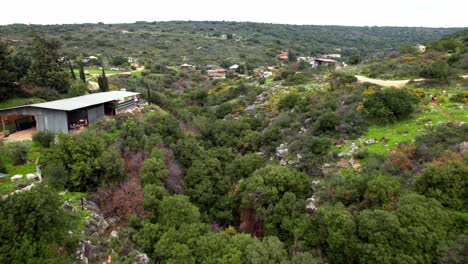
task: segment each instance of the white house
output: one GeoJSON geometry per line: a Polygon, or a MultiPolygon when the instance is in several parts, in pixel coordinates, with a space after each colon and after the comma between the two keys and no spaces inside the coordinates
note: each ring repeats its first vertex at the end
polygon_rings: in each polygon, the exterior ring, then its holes
{"type": "Polygon", "coordinates": [[[235,64],[229,67],[230,72],[231,71],[237,71],[237,70],[239,67],[239,65],[235,64]]]}
{"type": "Polygon", "coordinates": [[[192,65],[188,64],[183,64],[178,67],[180,68],[196,68],[192,65]]]}
{"type": "Polygon", "coordinates": [[[261,77],[267,78],[273,75],[273,73],[269,71],[263,71],[265,72],[260,72],[259,75],[261,77]]]}

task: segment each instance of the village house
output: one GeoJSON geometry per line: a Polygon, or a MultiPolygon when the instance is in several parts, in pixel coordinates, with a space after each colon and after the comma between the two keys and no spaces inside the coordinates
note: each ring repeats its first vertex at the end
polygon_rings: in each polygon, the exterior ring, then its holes
{"type": "Polygon", "coordinates": [[[338,63],[338,61],[332,59],[322,58],[314,58],[310,63],[313,68],[316,67],[321,66],[325,66],[338,63]]]}
{"type": "Polygon", "coordinates": [[[0,109],[0,116],[2,125],[3,135],[6,135],[6,126],[14,127],[10,132],[22,131],[23,130],[60,132],[67,133],[73,133],[93,123],[106,116],[112,116],[135,108],[139,103],[138,97],[139,93],[122,91],[111,91],[85,95],[42,103],[33,104],[9,108],[0,109]]]}
{"type": "Polygon", "coordinates": [[[184,69],[191,69],[195,68],[195,66],[188,64],[183,64],[179,66],[179,68],[184,69]]]}
{"type": "Polygon", "coordinates": [[[229,67],[230,72],[231,71],[237,71],[239,67],[239,65],[235,64],[229,67]]]}
{"type": "Polygon", "coordinates": [[[261,77],[267,78],[273,75],[273,73],[269,71],[262,71],[264,72],[260,72],[259,75],[261,77]]]}
{"type": "Polygon", "coordinates": [[[341,58],[341,54],[325,54],[320,57],[324,58],[341,58]]]}
{"type": "Polygon", "coordinates": [[[288,58],[288,53],[285,51],[281,51],[279,55],[279,59],[281,60],[288,61],[289,57],[288,58]]]}
{"type": "Polygon", "coordinates": [[[208,70],[207,71],[208,78],[209,77],[213,79],[224,79],[226,75],[226,70],[222,68],[218,68],[214,69],[208,70]]]}

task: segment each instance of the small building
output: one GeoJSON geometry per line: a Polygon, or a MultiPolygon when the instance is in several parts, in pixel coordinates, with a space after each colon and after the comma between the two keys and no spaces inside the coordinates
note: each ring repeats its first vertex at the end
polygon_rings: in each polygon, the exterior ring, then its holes
{"type": "Polygon", "coordinates": [[[231,71],[237,71],[239,67],[239,65],[235,64],[229,67],[230,72],[231,71]]]}
{"type": "Polygon", "coordinates": [[[314,67],[322,66],[327,65],[339,63],[336,60],[324,58],[314,58],[314,59],[310,61],[311,66],[314,67]]]}
{"type": "Polygon", "coordinates": [[[273,75],[274,74],[270,71],[262,71],[264,72],[260,72],[259,75],[261,77],[267,78],[273,75]]]}
{"type": "Polygon", "coordinates": [[[279,59],[281,60],[288,61],[289,57],[288,56],[288,52],[284,51],[281,51],[279,55],[279,59]]]}
{"type": "Polygon", "coordinates": [[[321,56],[324,58],[341,58],[341,54],[325,54],[321,56]]]}
{"type": "Polygon", "coordinates": [[[191,69],[195,68],[195,66],[188,64],[185,63],[185,64],[180,65],[179,68],[184,69],[190,69],[193,68],[191,69]]]}
{"type": "Polygon", "coordinates": [[[207,70],[207,73],[208,77],[215,79],[221,79],[225,78],[226,74],[226,70],[224,69],[213,69],[211,70],[207,70]]]}
{"type": "Polygon", "coordinates": [[[15,125],[16,131],[34,128],[39,131],[43,131],[48,130],[54,132],[72,133],[93,123],[106,116],[112,116],[136,107],[139,102],[138,97],[139,93],[122,91],[111,91],[85,95],[42,103],[33,104],[10,108],[0,109],[1,120],[4,134],[5,134],[5,126],[8,122],[15,125]]]}

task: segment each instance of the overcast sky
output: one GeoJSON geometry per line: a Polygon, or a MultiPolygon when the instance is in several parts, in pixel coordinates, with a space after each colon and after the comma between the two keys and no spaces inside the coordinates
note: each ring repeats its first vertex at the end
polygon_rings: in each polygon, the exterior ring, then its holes
{"type": "Polygon", "coordinates": [[[75,1],[59,0],[6,0],[1,2],[0,17],[0,24],[24,23],[39,24],[103,23],[131,23],[137,21],[203,20],[222,21],[244,21],[290,24],[333,25],[368,26],[407,26],[440,27],[468,27],[468,0],[285,0],[281,1],[273,0],[264,1],[260,0],[157,0],[79,0],[75,1]]]}

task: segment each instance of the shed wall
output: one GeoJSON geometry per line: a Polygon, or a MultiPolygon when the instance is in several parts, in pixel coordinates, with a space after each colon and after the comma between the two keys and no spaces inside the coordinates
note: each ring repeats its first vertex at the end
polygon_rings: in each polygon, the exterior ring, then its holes
{"type": "Polygon", "coordinates": [[[104,117],[104,105],[103,104],[90,108],[88,108],[88,120],[89,124],[95,123],[97,120],[103,117],[104,117]]]}
{"type": "Polygon", "coordinates": [[[54,132],[59,132],[68,133],[67,116],[65,111],[61,111],[46,109],[37,109],[35,112],[37,130],[40,131],[48,130],[54,132]]]}
{"type": "Polygon", "coordinates": [[[23,107],[21,108],[3,110],[2,113],[5,114],[30,115],[35,116],[37,130],[40,131],[48,130],[54,132],[59,132],[68,133],[68,129],[66,112],[57,110],[37,108],[33,107],[23,107]]]}

